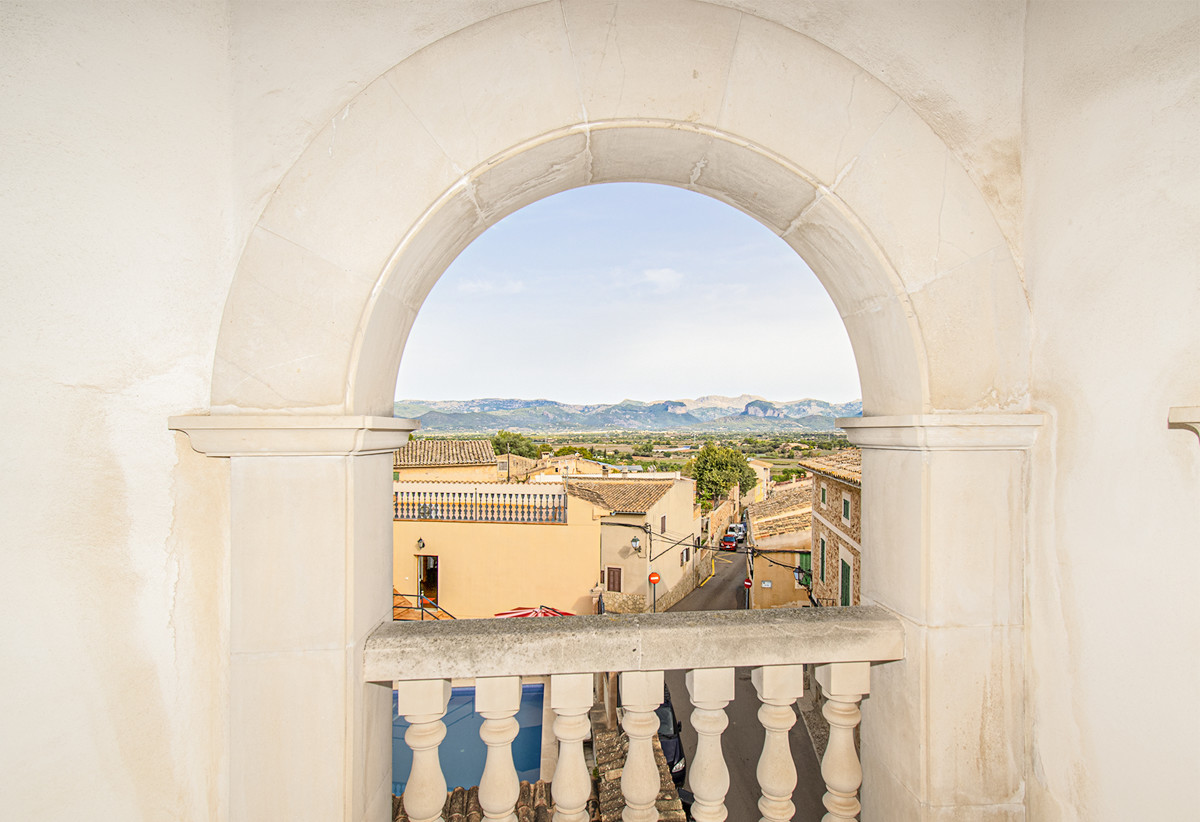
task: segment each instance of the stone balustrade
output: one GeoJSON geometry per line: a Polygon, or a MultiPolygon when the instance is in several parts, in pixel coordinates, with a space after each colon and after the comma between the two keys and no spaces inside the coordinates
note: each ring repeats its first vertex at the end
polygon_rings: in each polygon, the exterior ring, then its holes
{"type": "Polygon", "coordinates": [[[653,801],[660,783],[650,745],[657,723],[653,713],[663,698],[663,670],[685,670],[698,746],[689,771],[695,797],[693,817],[704,822],[725,820],[729,775],[721,749],[721,736],[728,723],[724,709],[734,697],[734,668],[750,667],[766,735],[757,770],[762,821],[783,822],[795,814],[791,798],[798,777],[786,736],[795,719],[792,704],[803,695],[803,664],[813,664],[827,701],[823,712],[830,723],[830,738],[821,768],[827,787],[825,822],[857,819],[862,772],[852,736],[860,718],[858,703],[870,688],[870,664],[903,658],[903,624],[882,607],[867,606],[848,608],[702,612],[383,624],[367,639],[363,672],[367,682],[395,684],[400,712],[412,723],[405,737],[413,749],[413,764],[404,798],[405,810],[414,822],[439,821],[447,787],[436,757],[452,678],[476,680],[476,708],[484,719],[480,735],[489,750],[478,794],[487,820],[513,820],[518,782],[510,747],[515,731],[513,718],[520,705],[520,676],[548,675],[559,755],[552,787],[556,822],[585,822],[590,779],[583,753],[595,672],[618,672],[630,750],[622,777],[626,822],[657,819],[653,801]]]}

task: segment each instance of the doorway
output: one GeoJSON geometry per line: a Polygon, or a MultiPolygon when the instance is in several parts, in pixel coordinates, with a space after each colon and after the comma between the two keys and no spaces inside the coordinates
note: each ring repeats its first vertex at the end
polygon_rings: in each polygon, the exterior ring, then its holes
{"type": "Polygon", "coordinates": [[[418,595],[423,598],[421,605],[433,604],[438,605],[438,555],[417,555],[418,567],[418,595]]]}

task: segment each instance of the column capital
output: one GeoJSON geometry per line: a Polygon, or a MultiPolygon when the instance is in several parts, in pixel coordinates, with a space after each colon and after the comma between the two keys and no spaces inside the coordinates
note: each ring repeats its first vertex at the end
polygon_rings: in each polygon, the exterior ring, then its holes
{"type": "Polygon", "coordinates": [[[387,453],[402,447],[420,424],[418,420],[372,416],[298,415],[194,415],[169,417],[168,429],[185,432],[194,450],[211,457],[280,456],[343,456],[387,453]]]}
{"type": "Polygon", "coordinates": [[[1006,451],[1030,449],[1036,439],[1037,429],[1046,421],[1043,414],[933,414],[926,415],[883,416],[840,418],[835,421],[853,444],[863,449],[929,451],[1006,451]]]}
{"type": "Polygon", "coordinates": [[[1200,406],[1178,406],[1169,408],[1168,417],[1168,428],[1175,429],[1190,429],[1200,437],[1200,406]]]}

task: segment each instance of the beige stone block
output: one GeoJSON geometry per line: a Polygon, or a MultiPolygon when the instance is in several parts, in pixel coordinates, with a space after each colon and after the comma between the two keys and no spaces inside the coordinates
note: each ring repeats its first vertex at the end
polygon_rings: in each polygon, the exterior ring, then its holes
{"type": "Polygon", "coordinates": [[[355,509],[350,513],[353,532],[352,554],[348,566],[353,585],[350,591],[353,619],[348,632],[354,637],[356,647],[360,647],[370,632],[380,623],[392,619],[392,521],[390,516],[379,516],[379,511],[390,511],[392,491],[392,454],[386,453],[348,457],[352,480],[351,488],[355,489],[355,509]]]}
{"type": "Polygon", "coordinates": [[[335,387],[346,382],[346,367],[363,304],[367,301],[374,281],[330,263],[308,250],[258,227],[249,238],[227,302],[220,351],[214,365],[212,410],[216,413],[226,410],[241,412],[298,408],[311,413],[324,412],[337,413],[343,409],[344,395],[335,387]]]}
{"type": "MultiPolygon", "coordinates": [[[[883,774],[897,786],[888,789],[889,794],[900,792],[911,795],[915,802],[925,800],[925,761],[923,753],[927,738],[925,731],[926,710],[922,675],[925,644],[925,630],[904,618],[904,659],[872,666],[871,677],[872,693],[861,701],[862,718],[861,723],[864,804],[865,797],[881,783],[876,781],[878,774],[883,774]]],[[[892,819],[889,814],[869,818],[892,819]]]]}
{"type": "Polygon", "coordinates": [[[554,3],[543,3],[497,16],[460,31],[414,54],[384,76],[461,172],[467,172],[492,157],[530,138],[583,121],[583,111],[560,8],[554,3]]]}
{"type": "Polygon", "coordinates": [[[923,547],[924,539],[924,461],[921,453],[910,451],[870,449],[863,451],[863,496],[872,502],[862,509],[863,543],[871,547],[862,554],[862,601],[880,604],[923,625],[925,617],[924,596],[925,592],[923,547]]]}
{"type": "Polygon", "coordinates": [[[381,290],[375,296],[371,304],[365,332],[362,337],[349,388],[350,409],[364,414],[391,415],[396,394],[396,378],[404,349],[418,312],[401,298],[387,291],[381,290]]]}
{"type": "Polygon", "coordinates": [[[926,474],[928,479],[929,543],[926,564],[928,584],[927,605],[923,621],[930,626],[974,625],[982,626],[1023,624],[1023,452],[1014,451],[940,451],[930,454],[926,474]]]}
{"type": "MultiPolygon", "coordinates": [[[[355,707],[355,722],[353,726],[360,737],[354,741],[356,747],[353,768],[352,795],[355,819],[361,818],[375,822],[379,817],[381,800],[386,800],[385,819],[390,821],[390,801],[392,782],[392,749],[393,743],[392,686],[360,682],[354,677],[348,683],[348,687],[359,691],[355,707]]],[[[361,670],[361,666],[350,667],[349,675],[361,670]]],[[[355,656],[362,657],[360,648],[355,656]]]]}
{"type": "Polygon", "coordinates": [[[904,298],[904,290],[888,261],[850,210],[836,195],[826,194],[810,206],[782,238],[803,257],[823,284],[841,315],[845,316],[889,302],[904,298]]]}
{"type": "Polygon", "coordinates": [[[681,0],[657,0],[653,3],[625,0],[594,2],[590,0],[566,0],[562,6],[588,119],[594,121],[621,118],[651,118],[695,122],[715,123],[719,114],[741,15],[733,10],[681,0]]]}
{"type": "MultiPolygon", "coordinates": [[[[861,820],[879,820],[883,822],[921,822],[923,809],[919,799],[897,780],[878,758],[868,740],[865,724],[862,731],[863,738],[861,756],[863,779],[860,790],[861,820]]],[[[865,700],[863,710],[865,723],[867,713],[865,700]]]]}
{"type": "Polygon", "coordinates": [[[519,153],[490,166],[474,180],[476,202],[486,221],[492,223],[515,211],[540,199],[568,189],[584,185],[590,182],[590,154],[588,150],[589,137],[583,127],[527,148],[519,153]]]}
{"type": "Polygon", "coordinates": [[[857,65],[802,34],[747,14],[742,20],[719,125],[790,159],[814,180],[829,186],[897,104],[898,99],[889,89],[857,65]]]}
{"type": "Polygon", "coordinates": [[[722,200],[753,216],[779,234],[783,234],[817,195],[815,189],[806,181],[771,157],[754,148],[714,139],[707,148],[703,165],[694,170],[692,188],[722,200]]]}
{"type": "MultiPolygon", "coordinates": [[[[383,290],[397,298],[414,310],[419,310],[425,298],[453,259],[487,228],[479,212],[471,191],[464,185],[460,185],[446,195],[427,213],[420,226],[420,230],[410,235],[397,251],[396,259],[383,284],[383,290]]],[[[367,324],[370,333],[377,333],[373,317],[367,324]]]]}
{"type": "Polygon", "coordinates": [[[346,769],[346,712],[351,709],[347,702],[345,660],[342,649],[264,654],[234,653],[230,664],[230,817],[235,822],[280,818],[317,822],[343,818],[346,769]]]}
{"type": "Polygon", "coordinates": [[[1024,713],[1022,708],[1023,678],[1023,642],[1021,628],[958,627],[927,629],[925,662],[926,700],[928,706],[927,749],[929,800],[932,805],[985,804],[1005,805],[1020,802],[1023,787],[1024,713]]]}
{"type": "Polygon", "coordinates": [[[658,183],[686,187],[691,185],[694,174],[699,174],[703,167],[712,138],[706,134],[689,129],[667,129],[653,126],[614,128],[596,128],[591,130],[592,180],[597,183],[633,181],[658,183]]]}
{"type": "Polygon", "coordinates": [[[944,409],[988,411],[1027,408],[1030,376],[1028,363],[1031,344],[1031,329],[1027,303],[1010,254],[1005,246],[998,246],[946,273],[910,295],[913,306],[920,316],[939,316],[939,322],[924,322],[921,329],[930,363],[930,400],[933,410],[944,409]]]}
{"type": "Polygon", "coordinates": [[[387,82],[374,82],[352,100],[323,128],[280,184],[261,219],[261,226],[306,248],[338,266],[370,276],[378,274],[405,232],[420,216],[427,204],[436,200],[460,175],[445,154],[387,82]]]}
{"type": "Polygon", "coordinates": [[[926,409],[925,378],[926,363],[919,337],[919,330],[908,306],[900,302],[886,302],[842,317],[856,358],[863,395],[864,414],[877,415],[922,413],[926,409]]]}
{"type": "Polygon", "coordinates": [[[926,124],[908,106],[897,106],[863,147],[834,190],[867,227],[888,256],[908,290],[916,290],[940,274],[1003,244],[1003,239],[984,202],[951,153],[926,124]]]}
{"type": "Polygon", "coordinates": [[[339,649],[345,645],[346,583],[346,457],[247,457],[232,459],[231,472],[233,553],[231,571],[231,647],[233,652],[339,649]]]}

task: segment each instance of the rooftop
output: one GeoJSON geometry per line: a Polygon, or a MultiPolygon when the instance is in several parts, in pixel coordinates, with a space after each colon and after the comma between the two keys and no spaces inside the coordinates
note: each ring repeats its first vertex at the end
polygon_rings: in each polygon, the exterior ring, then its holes
{"type": "Polygon", "coordinates": [[[616,513],[645,513],[664,496],[668,493],[675,484],[674,480],[645,479],[611,480],[594,480],[572,479],[567,488],[569,494],[616,513]]]}
{"type": "Polygon", "coordinates": [[[403,447],[394,452],[394,468],[442,466],[496,465],[496,455],[489,439],[475,439],[473,440],[411,440],[403,447]]]}
{"type": "Polygon", "coordinates": [[[800,466],[810,471],[828,476],[857,486],[861,484],[861,451],[856,448],[840,450],[829,455],[799,462],[800,466]]]}
{"type": "Polygon", "coordinates": [[[811,510],[811,499],[812,479],[804,479],[791,484],[784,490],[777,489],[766,499],[748,506],[748,515],[751,520],[765,519],[784,514],[785,512],[811,510]]]}

